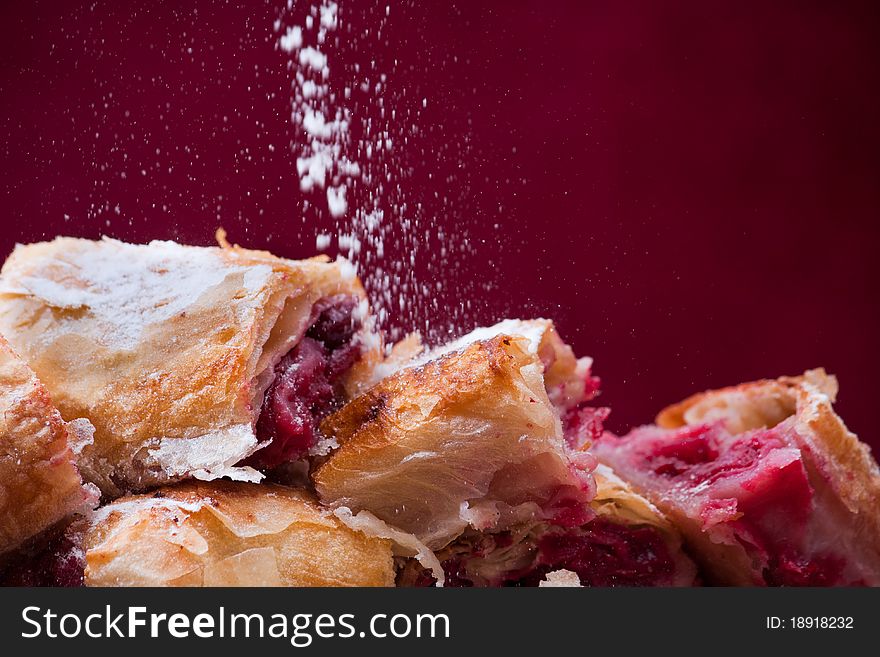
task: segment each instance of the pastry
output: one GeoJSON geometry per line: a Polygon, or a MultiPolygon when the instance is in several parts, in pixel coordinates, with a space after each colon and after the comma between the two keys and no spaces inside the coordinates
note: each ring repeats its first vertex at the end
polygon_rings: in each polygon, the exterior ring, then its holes
{"type": "Polygon", "coordinates": [[[91,429],[87,422],[77,421],[66,423],[53,405],[48,393],[32,371],[13,351],[4,339],[0,336],[0,571],[4,570],[2,561],[13,558],[8,553],[26,547],[43,533],[75,513],[88,509],[97,499],[95,492],[84,486],[76,466],[74,450],[81,449],[91,438],[91,429]]]}
{"type": "MultiPolygon", "coordinates": [[[[594,472],[597,488],[596,496],[589,505],[594,517],[582,525],[563,527],[544,522],[533,522],[498,533],[469,530],[435,554],[444,571],[444,586],[587,586],[598,587],[621,586],[692,586],[699,583],[696,566],[684,551],[679,532],[655,506],[636,493],[607,466],[600,464],[594,472]]],[[[427,586],[434,583],[433,573],[409,561],[398,575],[398,586],[427,586]]]]}
{"type": "Polygon", "coordinates": [[[802,376],[761,381],[696,395],[659,413],[656,426],[641,427],[620,438],[608,434],[597,442],[592,451],[662,510],[677,525],[710,583],[727,585],[785,585],[789,586],[880,585],[880,518],[876,512],[880,494],[880,472],[868,448],[850,432],[831,406],[837,394],[837,380],[822,370],[810,370],[802,376]]]}
{"type": "Polygon", "coordinates": [[[606,411],[591,404],[599,383],[591,374],[589,359],[577,360],[548,320],[506,320],[400,365],[372,389],[327,419],[320,428],[341,445],[313,475],[322,502],[357,515],[367,513],[414,536],[434,551],[443,576],[414,562],[405,563],[397,580],[400,586],[430,585],[465,586],[538,585],[548,572],[563,569],[577,574],[584,585],[686,585],[695,582],[694,564],[683,554],[678,533],[656,508],[633,492],[606,467],[594,475],[595,461],[585,449],[600,431],[606,411]]]}
{"type": "Polygon", "coordinates": [[[158,489],[154,493],[124,497],[98,510],[84,537],[86,586],[392,586],[394,580],[391,542],[370,537],[349,528],[331,514],[320,509],[308,493],[277,485],[219,481],[215,482],[187,482],[158,489]]]}
{"type": "Polygon", "coordinates": [[[468,528],[499,531],[511,525],[538,518],[575,526],[589,518],[588,504],[596,489],[591,473],[595,463],[591,456],[570,449],[563,435],[560,412],[583,402],[594,393],[587,360],[578,362],[547,321],[528,325],[532,335],[510,335],[511,326],[482,329],[447,348],[423,356],[390,375],[321,423],[321,431],[340,445],[312,476],[323,504],[370,512],[383,521],[413,535],[435,550],[448,544],[468,528]]]}
{"type": "Polygon", "coordinates": [[[618,437],[603,429],[609,411],[596,403],[600,383],[588,358],[577,358],[549,320],[506,320],[434,349],[424,349],[414,334],[385,351],[352,264],[323,257],[294,261],[229,245],[220,230],[218,247],[191,247],[165,241],[141,245],[67,238],[15,248],[0,273],[0,341],[0,586],[515,586],[880,585],[880,472],[873,458],[832,409],[838,382],[822,370],[703,393],[663,410],[654,424],[618,437]]]}
{"type": "Polygon", "coordinates": [[[381,343],[372,328],[362,287],[348,261],[320,257],[301,261],[284,260],[267,253],[230,246],[220,233],[221,247],[191,247],[165,241],[136,246],[107,238],[97,241],[67,238],[16,247],[0,274],[0,330],[40,377],[65,418],[86,417],[95,425],[94,444],[85,446],[78,462],[85,478],[98,485],[107,498],[190,477],[209,481],[220,477],[258,482],[266,470],[329,450],[316,431],[317,422],[355,392],[380,353],[381,343]]]}

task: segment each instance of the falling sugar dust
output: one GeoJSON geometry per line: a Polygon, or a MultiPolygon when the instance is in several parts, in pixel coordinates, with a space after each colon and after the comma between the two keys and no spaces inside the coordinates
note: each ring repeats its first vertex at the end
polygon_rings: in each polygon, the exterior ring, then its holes
{"type": "Polygon", "coordinates": [[[393,50],[401,34],[386,35],[392,7],[379,4],[364,10],[365,3],[347,6],[326,0],[309,3],[287,1],[274,19],[275,49],[286,58],[290,79],[290,115],[293,131],[290,145],[295,159],[304,222],[309,215],[322,219],[315,224],[333,227],[314,235],[316,250],[338,252],[354,262],[371,298],[378,321],[397,340],[406,329],[418,329],[429,342],[442,341],[483,319],[475,313],[470,300],[484,294],[492,283],[455,280],[454,274],[464,259],[477,257],[477,248],[469,236],[462,210],[470,193],[467,164],[472,139],[467,129],[447,137],[452,146],[440,153],[428,146],[433,129],[443,126],[423,125],[422,115],[431,102],[429,93],[396,83],[396,73],[413,62],[402,63],[395,57],[379,58],[377,52],[393,50]],[[435,189],[410,184],[415,170],[436,182],[435,189]],[[439,308],[438,298],[455,291],[456,300],[452,307],[439,308]],[[456,171],[442,179],[431,170],[441,164],[456,171]],[[347,22],[347,12],[361,12],[347,22]]]}

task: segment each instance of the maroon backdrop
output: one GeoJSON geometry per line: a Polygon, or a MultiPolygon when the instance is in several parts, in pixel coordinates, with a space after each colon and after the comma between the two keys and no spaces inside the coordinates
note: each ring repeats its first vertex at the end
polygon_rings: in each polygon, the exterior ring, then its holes
{"type": "MultiPolygon", "coordinates": [[[[461,323],[486,323],[507,314],[552,316],[579,353],[594,356],[615,430],[650,420],[660,407],[701,389],[824,366],[841,378],[840,411],[865,440],[880,448],[872,423],[880,359],[875,341],[880,332],[878,231],[880,142],[880,48],[876,2],[467,2],[394,4],[380,35],[352,38],[381,23],[385,3],[340,1],[345,32],[327,47],[337,84],[356,61],[389,74],[386,97],[402,111],[427,98],[410,145],[393,155],[407,173],[398,179],[400,197],[423,205],[435,228],[471,237],[471,257],[442,259],[435,249],[420,253],[414,274],[446,279],[429,319],[438,327],[470,296],[473,307],[461,323]]],[[[4,210],[1,248],[60,234],[140,240],[170,238],[206,245],[221,223],[236,242],[294,257],[313,254],[315,234],[332,223],[314,206],[304,217],[293,159],[288,104],[290,76],[271,27],[283,0],[237,7],[213,3],[67,2],[4,3],[0,11],[0,125],[5,136],[0,162],[4,210]]],[[[395,319],[404,328],[425,323],[425,313],[395,319]]],[[[376,110],[363,101],[355,108],[361,118],[376,110]]],[[[390,244],[386,258],[404,256],[390,244]]]]}

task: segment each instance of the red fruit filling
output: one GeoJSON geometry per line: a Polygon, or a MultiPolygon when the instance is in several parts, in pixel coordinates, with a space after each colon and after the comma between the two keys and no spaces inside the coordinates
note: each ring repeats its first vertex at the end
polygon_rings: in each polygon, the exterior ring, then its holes
{"type": "MultiPolygon", "coordinates": [[[[537,586],[551,570],[565,569],[576,572],[584,586],[604,587],[625,586],[661,586],[674,584],[676,565],[661,534],[653,527],[617,524],[598,517],[584,526],[568,529],[554,527],[526,537],[516,544],[509,533],[472,535],[464,537],[438,554],[446,577],[445,587],[460,587],[537,586]]],[[[436,582],[427,570],[410,568],[397,583],[403,586],[431,586],[436,582]]]]}
{"type": "Polygon", "coordinates": [[[83,585],[85,563],[83,550],[79,544],[79,537],[70,532],[64,532],[6,556],[0,570],[0,586],[35,587],[78,587],[83,585]]]}
{"type": "Polygon", "coordinates": [[[608,407],[597,407],[589,406],[585,401],[568,411],[562,416],[563,434],[569,447],[574,450],[586,449],[602,436],[604,429],[603,424],[611,412],[608,407]]]}
{"type": "Polygon", "coordinates": [[[811,551],[809,545],[810,525],[814,510],[814,493],[794,435],[792,422],[784,422],[776,427],[732,435],[720,424],[703,425],[671,431],[650,427],[637,429],[624,438],[606,437],[599,441],[595,452],[619,472],[642,487],[671,501],[708,533],[723,541],[737,540],[757,563],[765,564],[756,575],[759,581],[768,585],[825,586],[844,583],[845,560],[826,551],[811,551]]]}
{"type": "Polygon", "coordinates": [[[803,586],[826,587],[833,586],[840,583],[845,565],[844,560],[838,557],[827,555],[804,559],[796,554],[783,552],[772,559],[769,566],[765,571],[766,583],[770,586],[803,586]]]}
{"type": "MultiPolygon", "coordinates": [[[[576,489],[572,487],[565,487],[558,493],[556,497],[542,507],[542,510],[546,516],[554,525],[566,528],[578,527],[593,519],[595,514],[588,504],[595,495],[595,488],[576,489]]],[[[574,477],[581,476],[577,469],[573,468],[574,477]]]]}
{"type": "Polygon", "coordinates": [[[644,526],[636,527],[618,524],[599,518],[582,527],[564,532],[549,532],[538,539],[538,553],[533,572],[519,580],[516,584],[537,585],[549,571],[564,569],[577,573],[583,585],[596,587],[633,586],[660,586],[672,584],[675,573],[675,564],[661,535],[655,528],[644,526]]]}
{"type": "Polygon", "coordinates": [[[303,338],[275,367],[275,378],[266,393],[256,427],[256,435],[260,442],[271,440],[270,444],[249,458],[246,464],[259,468],[266,469],[303,458],[319,440],[318,423],[342,405],[342,378],[361,357],[361,348],[356,336],[361,324],[353,315],[359,301],[351,295],[337,295],[319,300],[315,305],[312,314],[313,319],[303,338]]]}

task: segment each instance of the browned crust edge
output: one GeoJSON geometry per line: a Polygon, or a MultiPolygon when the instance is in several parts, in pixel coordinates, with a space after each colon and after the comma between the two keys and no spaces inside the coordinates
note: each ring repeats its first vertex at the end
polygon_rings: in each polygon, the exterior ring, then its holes
{"type": "MultiPolygon", "coordinates": [[[[416,404],[420,398],[436,398],[436,412],[440,412],[492,387],[493,382],[514,378],[510,374],[528,358],[525,349],[516,343],[522,339],[501,335],[488,340],[474,343],[462,351],[449,354],[420,366],[402,370],[381,381],[368,391],[325,420],[320,427],[323,434],[336,438],[340,445],[337,455],[351,449],[367,449],[394,443],[399,435],[398,418],[388,404],[390,399],[409,400],[416,404]]],[[[325,465],[314,474],[319,481],[325,465]]]]}

